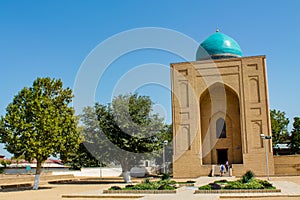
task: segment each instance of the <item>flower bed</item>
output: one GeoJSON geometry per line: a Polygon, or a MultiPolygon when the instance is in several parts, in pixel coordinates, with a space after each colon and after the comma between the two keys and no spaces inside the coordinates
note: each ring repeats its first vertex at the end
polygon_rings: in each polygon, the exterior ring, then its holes
{"type": "Polygon", "coordinates": [[[176,193],[176,190],[104,190],[103,193],[106,194],[172,194],[176,193]]]}
{"type": "Polygon", "coordinates": [[[169,193],[176,193],[176,189],[183,186],[192,186],[194,185],[194,181],[181,182],[177,182],[173,180],[171,180],[149,181],[151,180],[147,179],[145,181],[139,184],[131,185],[127,185],[123,188],[122,188],[118,186],[113,186],[107,190],[104,190],[103,193],[150,193],[154,194],[169,193]]]}
{"type": "Polygon", "coordinates": [[[249,171],[243,176],[243,178],[242,179],[234,181],[221,180],[202,186],[197,189],[200,189],[194,193],[224,193],[240,192],[244,193],[245,192],[280,192],[280,189],[276,189],[270,182],[264,180],[256,179],[254,176],[253,172],[249,171]],[[225,192],[228,191],[230,192],[225,192]]]}

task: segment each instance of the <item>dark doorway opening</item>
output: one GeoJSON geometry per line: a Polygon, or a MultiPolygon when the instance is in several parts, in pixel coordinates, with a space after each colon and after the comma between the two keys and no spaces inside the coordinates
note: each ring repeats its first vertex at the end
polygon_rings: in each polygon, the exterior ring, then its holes
{"type": "Polygon", "coordinates": [[[218,164],[225,164],[228,159],[228,149],[217,149],[217,156],[218,164]]]}

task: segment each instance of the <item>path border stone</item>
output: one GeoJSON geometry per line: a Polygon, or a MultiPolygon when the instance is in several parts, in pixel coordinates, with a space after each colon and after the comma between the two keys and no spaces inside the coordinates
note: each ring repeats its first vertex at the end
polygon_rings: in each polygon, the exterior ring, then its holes
{"type": "Polygon", "coordinates": [[[263,189],[259,190],[253,189],[245,189],[241,190],[235,189],[237,190],[195,190],[194,194],[205,194],[210,193],[214,194],[231,193],[280,193],[281,191],[281,189],[263,189]]]}
{"type": "Polygon", "coordinates": [[[219,196],[219,199],[227,199],[240,198],[238,199],[243,198],[261,198],[270,197],[268,198],[277,197],[300,197],[300,195],[289,195],[283,194],[279,194],[277,195],[271,195],[273,196],[269,195],[270,196],[262,195],[248,196],[244,195],[230,196],[219,196]]]}
{"type": "Polygon", "coordinates": [[[117,198],[115,199],[119,198],[123,198],[134,199],[145,197],[144,196],[138,195],[117,195],[119,196],[113,195],[83,195],[77,194],[71,195],[73,194],[69,194],[65,195],[62,195],[62,198],[117,198]]]}
{"type": "Polygon", "coordinates": [[[103,190],[103,194],[174,194],[178,191],[174,190],[103,190]]]}

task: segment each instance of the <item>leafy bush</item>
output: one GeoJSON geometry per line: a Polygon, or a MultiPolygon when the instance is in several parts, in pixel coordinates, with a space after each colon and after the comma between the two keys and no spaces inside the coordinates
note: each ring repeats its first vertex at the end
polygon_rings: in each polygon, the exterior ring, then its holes
{"type": "Polygon", "coordinates": [[[6,165],[10,165],[11,163],[11,161],[9,160],[0,160],[0,164],[3,165],[4,168],[8,166],[6,165]]]}
{"type": "Polygon", "coordinates": [[[251,178],[252,180],[255,176],[254,173],[250,170],[248,171],[243,175],[242,179],[242,183],[249,183],[247,182],[251,181],[251,178]]]}
{"type": "MultiPolygon", "coordinates": [[[[123,188],[121,188],[117,186],[113,186],[108,190],[173,190],[177,189],[177,184],[179,183],[173,180],[167,179],[157,181],[153,181],[151,182],[149,178],[147,178],[141,183],[134,185],[127,185],[123,188]]],[[[195,183],[195,181],[189,180],[191,181],[183,182],[184,183],[195,183]]],[[[211,186],[209,186],[209,189],[211,189],[211,186]]]]}
{"type": "Polygon", "coordinates": [[[150,183],[150,179],[148,178],[146,178],[144,182],[145,183],[150,183]]]}
{"type": "Polygon", "coordinates": [[[208,184],[210,185],[212,190],[217,190],[221,189],[221,186],[219,184],[213,183],[208,184]]]}
{"type": "Polygon", "coordinates": [[[187,181],[185,182],[187,183],[195,183],[197,181],[189,180],[187,181]]]}
{"type": "Polygon", "coordinates": [[[263,180],[258,180],[260,184],[262,184],[263,185],[265,189],[275,189],[275,188],[270,182],[263,180]]]}
{"type": "Polygon", "coordinates": [[[177,188],[171,185],[162,185],[157,189],[160,190],[174,190],[177,188]]]}
{"type": "Polygon", "coordinates": [[[177,182],[173,180],[161,180],[157,182],[162,185],[168,184],[169,185],[173,185],[177,184],[177,182]]]}
{"type": "Polygon", "coordinates": [[[151,182],[149,183],[142,183],[138,184],[131,188],[133,190],[154,190],[159,189],[157,188],[161,185],[157,184],[157,182],[151,182]]]}
{"type": "Polygon", "coordinates": [[[171,178],[169,173],[164,173],[161,178],[161,180],[170,180],[170,178],[171,178]]]}
{"type": "Polygon", "coordinates": [[[264,186],[260,183],[259,182],[257,179],[253,179],[247,183],[243,184],[244,188],[242,189],[264,189],[264,186]]]}
{"type": "Polygon", "coordinates": [[[264,189],[264,186],[259,182],[260,181],[256,179],[252,179],[252,180],[246,183],[244,183],[240,180],[238,181],[228,182],[228,183],[225,187],[225,189],[264,189]]]}
{"type": "Polygon", "coordinates": [[[216,184],[221,183],[227,183],[228,181],[224,179],[225,180],[218,180],[213,183],[218,183],[216,184]]]}
{"type": "Polygon", "coordinates": [[[247,173],[249,174],[245,175],[245,178],[235,181],[230,181],[224,180],[216,181],[213,183],[199,187],[199,190],[207,190],[222,189],[220,185],[219,184],[225,183],[225,185],[224,189],[232,190],[239,189],[276,189],[272,184],[267,181],[253,178],[253,173],[247,173]],[[244,180],[245,182],[245,179],[250,180],[246,183],[243,183],[244,180]]]}
{"type": "Polygon", "coordinates": [[[112,187],[108,189],[110,190],[121,190],[121,187],[117,186],[112,186],[112,187]]]}
{"type": "Polygon", "coordinates": [[[240,181],[235,181],[231,182],[228,182],[228,183],[225,187],[224,189],[242,189],[243,185],[240,181]]]}
{"type": "Polygon", "coordinates": [[[211,190],[211,188],[212,190],[211,185],[205,185],[198,188],[200,190],[211,190]]]}
{"type": "Polygon", "coordinates": [[[126,185],[125,188],[130,188],[134,187],[134,185],[126,185]]]}
{"type": "Polygon", "coordinates": [[[145,179],[145,181],[139,184],[133,185],[126,185],[123,189],[117,186],[114,186],[109,189],[110,190],[173,190],[177,189],[175,185],[177,182],[173,180],[168,180],[152,181],[151,183],[149,179],[145,179]]]}

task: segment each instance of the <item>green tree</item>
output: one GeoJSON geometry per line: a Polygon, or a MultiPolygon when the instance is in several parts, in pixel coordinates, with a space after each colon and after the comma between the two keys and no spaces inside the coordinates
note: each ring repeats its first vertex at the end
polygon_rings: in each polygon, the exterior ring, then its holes
{"type": "Polygon", "coordinates": [[[161,143],[166,139],[171,139],[167,136],[168,126],[164,125],[163,119],[159,118],[157,114],[151,114],[153,102],[146,96],[139,96],[136,94],[130,94],[128,95],[121,95],[114,98],[111,104],[105,105],[95,104],[95,111],[98,123],[99,124],[98,129],[94,127],[89,131],[84,131],[83,135],[85,139],[93,148],[88,148],[94,152],[102,155],[103,159],[107,162],[115,162],[120,164],[122,168],[124,180],[126,182],[130,181],[129,174],[129,170],[142,159],[153,158],[157,153],[161,153],[161,143]]]}
{"type": "MultiPolygon", "coordinates": [[[[166,140],[168,141],[168,144],[167,145],[163,144],[161,144],[161,146],[165,145],[165,162],[171,163],[173,158],[173,152],[172,143],[169,143],[172,139],[173,135],[171,134],[173,133],[172,128],[172,124],[170,125],[166,125],[166,129],[164,130],[164,134],[162,139],[160,140],[166,140]]],[[[161,163],[162,167],[164,165],[162,156],[158,154],[155,159],[157,163],[161,163]]]]}
{"type": "MultiPolygon", "coordinates": [[[[100,131],[100,127],[99,122],[97,118],[95,107],[85,107],[87,108],[83,108],[83,112],[80,116],[80,120],[83,125],[81,128],[81,132],[83,137],[83,144],[85,148],[85,150],[89,152],[92,157],[100,163],[100,166],[105,166],[107,161],[108,162],[113,161],[110,157],[107,151],[103,151],[109,147],[109,142],[104,134],[100,131]]],[[[90,162],[88,161],[93,158],[91,158],[85,157],[87,158],[86,162],[90,162]]],[[[85,152],[80,152],[83,153],[85,152]]]]}
{"type": "Polygon", "coordinates": [[[99,147],[103,148],[106,146],[105,141],[106,138],[105,135],[101,134],[100,129],[99,121],[97,120],[97,116],[94,107],[84,107],[81,115],[79,116],[82,126],[78,127],[81,134],[83,142],[80,145],[78,151],[71,156],[69,156],[68,163],[73,169],[79,169],[83,167],[96,167],[105,166],[105,161],[110,161],[108,158],[108,154],[104,152],[99,151],[99,147]]]}
{"type": "Polygon", "coordinates": [[[100,167],[100,163],[99,162],[87,149],[83,142],[81,143],[76,153],[73,154],[68,157],[68,160],[66,164],[70,166],[71,169],[76,170],[80,169],[83,167],[100,167]]]}
{"type": "Polygon", "coordinates": [[[284,112],[274,109],[270,111],[271,120],[272,138],[273,146],[276,146],[274,145],[279,144],[286,143],[289,136],[288,133],[288,129],[289,119],[285,116],[285,112],[284,112]]]}
{"type": "Polygon", "coordinates": [[[290,142],[289,145],[291,149],[292,153],[296,154],[298,152],[300,145],[300,119],[299,117],[295,117],[294,120],[293,124],[293,128],[291,132],[290,142]]]}
{"type": "Polygon", "coordinates": [[[69,88],[64,89],[62,81],[48,78],[37,78],[33,83],[32,87],[24,87],[14,98],[12,103],[10,103],[6,109],[6,115],[1,118],[1,131],[0,129],[1,142],[5,144],[5,148],[16,157],[24,156],[25,160],[30,162],[36,159],[37,163],[35,180],[33,189],[38,189],[42,163],[50,156],[62,156],[62,158],[66,158],[78,149],[80,141],[80,137],[77,131],[77,123],[74,114],[74,110],[68,106],[71,102],[73,97],[72,90],[69,88]]]}
{"type": "Polygon", "coordinates": [[[93,133],[91,134],[86,134],[86,136],[92,135],[96,135],[95,132],[96,130],[96,133],[99,129],[99,123],[98,123],[96,114],[93,107],[87,107],[83,109],[83,114],[79,115],[77,118],[81,123],[79,124],[85,124],[83,125],[78,127],[78,131],[82,137],[82,143],[80,143],[78,150],[74,153],[63,160],[66,160],[66,164],[70,166],[72,170],[73,169],[76,169],[74,170],[80,169],[83,167],[99,167],[104,165],[99,162],[100,158],[100,157],[95,158],[95,155],[98,155],[98,152],[88,149],[91,147],[88,141],[88,137],[84,137],[84,133],[93,133]],[[92,155],[91,152],[95,152],[92,155]]]}

